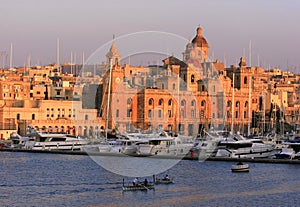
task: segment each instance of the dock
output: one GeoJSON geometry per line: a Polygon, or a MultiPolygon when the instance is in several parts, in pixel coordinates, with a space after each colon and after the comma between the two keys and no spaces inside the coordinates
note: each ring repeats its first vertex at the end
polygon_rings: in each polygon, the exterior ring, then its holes
{"type": "MultiPolygon", "coordinates": [[[[112,153],[96,152],[76,151],[71,151],[51,150],[52,151],[44,150],[38,150],[18,149],[4,148],[0,148],[0,153],[1,151],[6,152],[14,152],[35,153],[41,153],[56,154],[77,155],[101,156],[125,157],[129,157],[128,156],[121,153],[112,153]]],[[[253,159],[249,158],[240,158],[218,157],[210,157],[202,161],[216,161],[233,162],[237,162],[242,161],[240,162],[260,163],[264,163],[285,164],[300,164],[300,160],[296,159],[284,159],[262,158],[257,158],[253,159]]],[[[149,157],[146,158],[150,159],[180,159],[180,157],[172,156],[153,156],[149,157]]],[[[196,161],[199,159],[196,157],[192,157],[188,155],[184,157],[181,159],[186,160],[192,160],[196,161]]]]}

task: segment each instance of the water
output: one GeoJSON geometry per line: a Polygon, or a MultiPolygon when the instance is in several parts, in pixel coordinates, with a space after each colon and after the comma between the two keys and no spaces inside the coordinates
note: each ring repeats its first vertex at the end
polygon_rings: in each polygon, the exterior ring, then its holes
{"type": "MultiPolygon", "coordinates": [[[[177,183],[168,185],[157,185],[155,191],[122,192],[121,188],[123,176],[117,175],[104,169],[93,161],[88,156],[76,155],[44,154],[13,152],[0,152],[0,202],[0,206],[128,206],[243,206],[298,206],[300,202],[300,165],[278,164],[250,163],[250,173],[231,173],[231,162],[215,162],[181,161],[167,172],[171,177],[175,177],[177,183]]],[[[132,178],[124,177],[126,183],[131,183],[132,178]]]]}

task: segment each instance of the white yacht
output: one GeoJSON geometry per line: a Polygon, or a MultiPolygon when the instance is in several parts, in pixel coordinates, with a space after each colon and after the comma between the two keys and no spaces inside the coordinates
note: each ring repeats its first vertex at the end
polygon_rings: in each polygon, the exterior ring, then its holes
{"type": "Polygon", "coordinates": [[[272,156],[273,152],[275,146],[272,144],[266,144],[260,139],[246,139],[239,135],[234,135],[233,137],[223,141],[219,142],[218,146],[218,150],[216,154],[216,157],[222,157],[241,158],[264,158],[272,156]]]}
{"type": "Polygon", "coordinates": [[[89,141],[88,139],[84,139],[79,137],[63,133],[44,133],[36,131],[34,132],[36,133],[32,133],[30,137],[35,140],[32,142],[26,142],[25,147],[25,148],[35,150],[81,150],[82,146],[86,145],[90,142],[89,141]]]}
{"type": "Polygon", "coordinates": [[[201,137],[197,137],[196,141],[194,142],[194,146],[192,147],[190,151],[190,155],[192,158],[195,157],[199,158],[199,160],[201,159],[205,159],[210,157],[214,157],[216,154],[218,150],[218,143],[225,140],[225,136],[229,133],[226,131],[209,130],[208,132],[204,131],[205,135],[201,137]]]}
{"type": "Polygon", "coordinates": [[[21,149],[30,149],[34,144],[34,139],[30,137],[28,137],[20,136],[20,135],[16,133],[12,133],[10,136],[11,142],[12,140],[10,147],[10,148],[21,149]]]}
{"type": "Polygon", "coordinates": [[[158,134],[154,135],[153,135],[149,139],[149,137],[145,139],[144,138],[142,142],[136,144],[137,146],[137,153],[141,156],[150,156],[154,155],[159,156],[185,156],[190,150],[193,146],[193,139],[192,141],[190,137],[183,137],[179,136],[175,137],[170,136],[167,132],[163,131],[158,134]]]}

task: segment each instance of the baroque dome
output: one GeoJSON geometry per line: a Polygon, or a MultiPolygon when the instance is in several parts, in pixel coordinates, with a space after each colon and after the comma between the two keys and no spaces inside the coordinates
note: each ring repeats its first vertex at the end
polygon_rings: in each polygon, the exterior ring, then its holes
{"type": "Polygon", "coordinates": [[[199,47],[209,47],[209,46],[206,40],[202,35],[202,29],[203,28],[199,27],[197,29],[197,35],[193,38],[192,42],[194,46],[199,47]]]}

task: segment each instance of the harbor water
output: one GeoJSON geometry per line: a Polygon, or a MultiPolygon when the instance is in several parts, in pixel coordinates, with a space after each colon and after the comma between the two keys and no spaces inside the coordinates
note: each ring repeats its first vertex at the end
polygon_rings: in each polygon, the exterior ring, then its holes
{"type": "MultiPolygon", "coordinates": [[[[231,206],[298,206],[300,202],[300,164],[248,163],[251,171],[247,173],[231,173],[231,166],[234,162],[210,161],[199,162],[194,160],[182,160],[171,168],[156,176],[161,177],[165,174],[175,178],[175,183],[167,185],[156,185],[155,190],[122,192],[122,180],[130,184],[133,178],[118,175],[106,170],[93,161],[89,156],[79,155],[14,152],[0,152],[0,194],[1,206],[128,206],[231,206]]],[[[152,177],[146,177],[151,181],[152,177]]]]}

